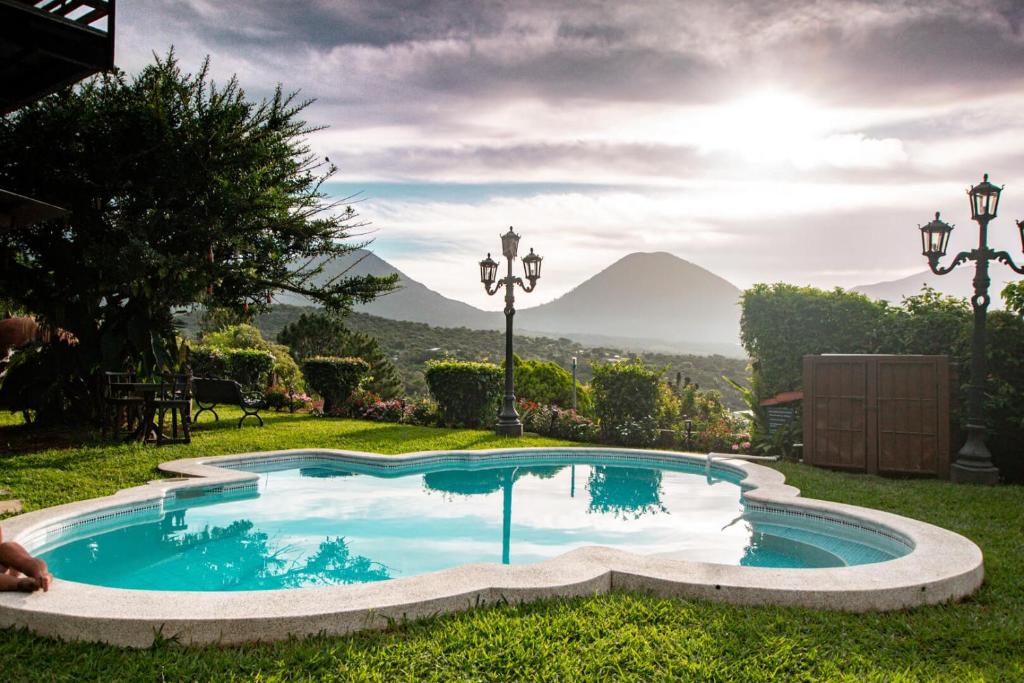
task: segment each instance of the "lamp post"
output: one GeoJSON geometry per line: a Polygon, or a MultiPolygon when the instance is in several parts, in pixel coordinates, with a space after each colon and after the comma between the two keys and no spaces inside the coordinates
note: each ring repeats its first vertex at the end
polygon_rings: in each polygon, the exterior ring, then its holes
{"type": "MultiPolygon", "coordinates": [[[[996,217],[1002,187],[990,183],[986,173],[982,182],[967,191],[971,207],[971,217],[979,224],[979,238],[977,248],[957,254],[947,268],[940,266],[938,260],[945,255],[953,226],[942,221],[937,211],[934,220],[920,227],[923,255],[927,257],[931,272],[942,276],[968,261],[975,261],[974,294],[971,300],[974,316],[974,325],[972,342],[971,377],[968,406],[967,438],[951,468],[951,479],[956,482],[994,484],[998,481],[998,469],[993,465],[990,453],[985,443],[986,431],[984,412],[986,368],[986,313],[991,300],[988,291],[990,284],[989,261],[1000,261],[1019,274],[1024,274],[1024,267],[1017,266],[1007,252],[993,250],[988,245],[988,223],[996,217]]],[[[1022,244],[1024,251],[1024,221],[1018,221],[1022,244]]]]}
{"type": "Polygon", "coordinates": [[[577,390],[576,386],[577,380],[577,357],[573,356],[571,360],[572,370],[572,408],[574,412],[577,411],[577,390]]]}
{"type": "Polygon", "coordinates": [[[495,283],[498,264],[490,255],[479,263],[481,280],[488,295],[493,295],[505,287],[505,306],[504,311],[506,319],[505,358],[505,390],[503,403],[496,426],[496,434],[519,437],[523,432],[523,427],[515,407],[513,371],[513,343],[512,338],[514,309],[514,288],[517,284],[527,293],[533,291],[540,276],[542,258],[531,250],[529,254],[522,258],[525,276],[529,284],[524,284],[523,279],[513,275],[513,261],[517,258],[520,236],[510,227],[508,233],[501,236],[503,256],[507,259],[507,275],[495,283]]]}

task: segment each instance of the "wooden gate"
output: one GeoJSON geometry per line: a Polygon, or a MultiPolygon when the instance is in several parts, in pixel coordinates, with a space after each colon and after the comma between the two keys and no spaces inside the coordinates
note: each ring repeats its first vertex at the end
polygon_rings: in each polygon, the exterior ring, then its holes
{"type": "Polygon", "coordinates": [[[947,477],[949,472],[949,411],[950,379],[948,357],[942,356],[855,355],[820,355],[803,357],[804,404],[803,409],[804,461],[813,465],[872,473],[929,475],[947,477]]]}

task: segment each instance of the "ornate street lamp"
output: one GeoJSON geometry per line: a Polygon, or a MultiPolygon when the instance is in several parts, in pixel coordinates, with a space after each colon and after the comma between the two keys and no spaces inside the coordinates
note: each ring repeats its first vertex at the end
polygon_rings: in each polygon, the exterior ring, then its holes
{"type": "Polygon", "coordinates": [[[527,286],[521,278],[513,275],[513,261],[517,258],[519,237],[510,226],[508,233],[501,236],[503,256],[507,259],[507,276],[495,282],[498,264],[489,255],[479,263],[482,282],[488,295],[493,295],[505,287],[506,344],[505,353],[505,393],[503,403],[496,426],[496,432],[501,435],[521,437],[524,429],[515,407],[513,371],[513,344],[512,337],[514,309],[514,286],[518,284],[527,293],[532,292],[540,275],[542,258],[531,250],[529,254],[522,258],[527,286]]]}
{"type": "MultiPolygon", "coordinates": [[[[968,252],[959,252],[948,267],[939,267],[939,259],[945,255],[953,226],[941,221],[937,212],[934,220],[919,228],[921,232],[923,255],[927,257],[931,271],[938,275],[945,275],[968,260],[975,261],[974,294],[971,300],[974,313],[974,327],[972,341],[971,380],[968,409],[967,438],[951,469],[951,480],[959,482],[993,484],[998,482],[998,469],[993,465],[990,453],[985,443],[986,431],[984,415],[986,364],[986,315],[990,300],[988,291],[990,284],[988,269],[990,261],[1000,261],[1019,274],[1024,274],[1024,267],[1018,267],[1006,251],[993,251],[987,244],[988,223],[996,217],[1002,188],[989,182],[986,173],[982,182],[967,191],[970,201],[972,218],[980,225],[978,247],[968,252]]],[[[1024,251],[1024,222],[1018,220],[1017,225],[1021,232],[1022,246],[1024,251]]]]}

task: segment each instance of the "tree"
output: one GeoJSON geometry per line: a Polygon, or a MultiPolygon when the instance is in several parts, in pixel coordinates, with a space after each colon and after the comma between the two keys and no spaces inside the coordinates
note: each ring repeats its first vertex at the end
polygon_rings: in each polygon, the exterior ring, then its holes
{"type": "Polygon", "coordinates": [[[395,279],[352,275],[317,285],[314,279],[328,262],[362,245],[350,242],[360,225],[353,209],[328,201],[319,188],[337,169],[311,153],[304,137],[316,130],[299,117],[309,103],[277,89],[269,100],[251,101],[234,78],[221,87],[209,81],[207,61],[196,74],[183,73],[172,51],[130,79],[122,72],[109,73],[42,100],[0,120],[0,186],[62,206],[71,212],[67,221],[49,221],[0,233],[0,296],[36,315],[45,324],[66,330],[76,337],[72,375],[64,380],[94,387],[97,372],[132,365],[146,373],[173,367],[178,357],[173,312],[196,303],[239,311],[263,311],[277,290],[302,294],[338,312],[393,288],[395,279]]]}
{"type": "Polygon", "coordinates": [[[340,318],[326,313],[317,312],[302,315],[297,321],[286,326],[278,335],[278,342],[289,347],[293,357],[300,362],[312,357],[323,356],[360,358],[368,363],[369,369],[362,384],[366,389],[385,399],[393,398],[401,393],[403,387],[401,379],[394,365],[382,350],[375,338],[362,332],[354,332],[348,329],[340,318]]]}
{"type": "Polygon", "coordinates": [[[287,324],[277,336],[278,342],[289,347],[291,354],[300,363],[310,357],[321,356],[343,357],[351,354],[345,353],[346,339],[350,332],[340,318],[319,312],[302,314],[297,321],[287,324]]]}
{"type": "Polygon", "coordinates": [[[1002,290],[1002,296],[1005,302],[1007,310],[1020,316],[1024,316],[1024,280],[1016,282],[1010,283],[1002,290]]]}

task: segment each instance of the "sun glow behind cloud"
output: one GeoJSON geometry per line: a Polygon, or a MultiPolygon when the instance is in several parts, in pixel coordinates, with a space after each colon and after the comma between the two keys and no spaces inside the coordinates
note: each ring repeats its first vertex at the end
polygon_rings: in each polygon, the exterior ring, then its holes
{"type": "Polygon", "coordinates": [[[884,280],[923,270],[915,226],[939,210],[959,227],[953,239],[966,241],[969,227],[963,189],[986,171],[1008,187],[992,239],[1017,253],[1012,218],[1024,218],[1024,33],[1024,10],[998,0],[822,0],[650,3],[609,5],[601,2],[415,3],[393,13],[372,2],[220,5],[203,0],[142,0],[126,5],[119,25],[118,64],[131,72],[173,43],[186,69],[194,69],[208,52],[218,82],[235,73],[252,95],[267,95],[274,82],[318,100],[305,114],[310,123],[331,126],[309,137],[313,150],[339,164],[339,198],[367,186],[361,211],[377,231],[376,251],[435,289],[478,305],[501,306],[478,292],[474,266],[510,223],[545,256],[545,278],[530,304],[558,295],[628,252],[666,249],[741,284],[782,279],[828,287],[884,280]],[[386,195],[374,196],[373,184],[391,183],[386,195]]]}

